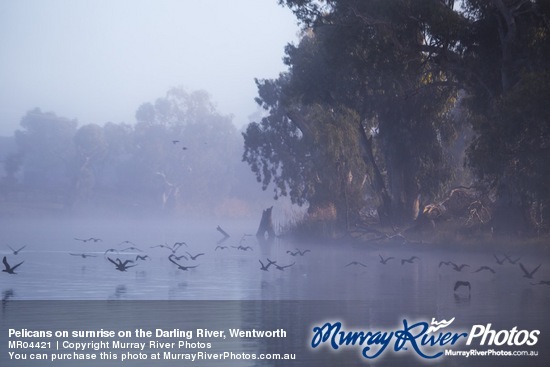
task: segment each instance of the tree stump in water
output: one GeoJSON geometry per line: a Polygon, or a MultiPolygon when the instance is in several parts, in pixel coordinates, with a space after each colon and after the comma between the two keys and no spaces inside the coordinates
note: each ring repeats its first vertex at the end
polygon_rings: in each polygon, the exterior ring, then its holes
{"type": "Polygon", "coordinates": [[[263,210],[262,216],[258,230],[255,236],[260,239],[266,239],[266,232],[267,234],[267,239],[275,239],[275,233],[273,225],[272,216],[272,206],[270,208],[263,210]]]}

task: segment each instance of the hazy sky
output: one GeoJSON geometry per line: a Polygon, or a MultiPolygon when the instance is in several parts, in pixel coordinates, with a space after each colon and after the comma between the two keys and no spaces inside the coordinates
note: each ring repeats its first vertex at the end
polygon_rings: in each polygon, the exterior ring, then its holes
{"type": "Polygon", "coordinates": [[[0,0],[0,135],[10,135],[18,128],[21,117],[30,109],[38,107],[45,112],[52,111],[61,116],[78,120],[79,124],[114,122],[133,122],[136,109],[144,102],[151,102],[165,94],[170,87],[182,86],[188,91],[203,89],[209,92],[221,113],[234,115],[234,124],[240,127],[248,121],[248,116],[256,110],[256,89],[253,78],[273,78],[286,69],[282,62],[285,44],[297,41],[299,28],[291,11],[278,5],[275,0],[0,0]]]}

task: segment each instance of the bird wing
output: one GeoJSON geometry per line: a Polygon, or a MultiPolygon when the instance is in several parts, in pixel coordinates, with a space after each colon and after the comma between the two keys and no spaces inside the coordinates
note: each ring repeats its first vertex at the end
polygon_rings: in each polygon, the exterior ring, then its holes
{"type": "Polygon", "coordinates": [[[120,265],[119,264],[113,260],[111,258],[107,257],[108,260],[116,266],[120,265]]]}
{"type": "Polygon", "coordinates": [[[521,269],[524,273],[527,276],[531,275],[530,274],[521,262],[520,261],[519,265],[521,269]]]}
{"type": "Polygon", "coordinates": [[[537,272],[539,268],[540,268],[542,264],[539,264],[530,274],[532,275],[537,272]]]}
{"type": "Polygon", "coordinates": [[[21,262],[11,268],[12,272],[13,271],[22,264],[23,264],[24,261],[21,262]]]}
{"type": "Polygon", "coordinates": [[[172,256],[170,256],[169,255],[168,260],[179,267],[181,267],[181,265],[176,262],[172,259],[172,256]]]}
{"type": "Polygon", "coordinates": [[[3,261],[2,261],[4,265],[6,270],[10,270],[10,265],[8,264],[6,256],[4,256],[3,259],[3,261]]]}
{"type": "Polygon", "coordinates": [[[25,245],[23,246],[17,250],[18,252],[25,248],[27,246],[25,245]]]}

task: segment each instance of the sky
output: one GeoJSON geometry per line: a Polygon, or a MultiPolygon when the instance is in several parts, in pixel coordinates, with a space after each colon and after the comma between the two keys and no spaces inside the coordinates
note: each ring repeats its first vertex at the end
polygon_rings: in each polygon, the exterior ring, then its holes
{"type": "Polygon", "coordinates": [[[250,121],[248,117],[258,110],[254,98],[258,95],[254,79],[274,78],[287,67],[282,62],[285,44],[298,42],[299,27],[290,9],[279,6],[277,0],[6,0],[0,0],[0,135],[9,136],[19,127],[19,122],[26,112],[37,107],[44,112],[53,112],[62,117],[78,120],[79,126],[91,123],[119,122],[134,123],[136,110],[143,102],[152,102],[161,97],[172,87],[184,87],[188,92],[206,89],[221,114],[232,114],[234,124],[240,128],[250,121]]]}

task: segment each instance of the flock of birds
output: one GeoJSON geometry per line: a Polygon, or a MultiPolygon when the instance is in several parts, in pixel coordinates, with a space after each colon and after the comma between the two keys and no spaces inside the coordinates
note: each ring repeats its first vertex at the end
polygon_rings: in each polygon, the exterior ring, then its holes
{"type": "MultiPolygon", "coordinates": [[[[550,285],[550,280],[535,280],[535,276],[543,264],[532,267],[528,267],[521,262],[521,257],[513,257],[503,252],[501,256],[493,254],[494,266],[482,265],[475,268],[468,264],[464,263],[459,264],[449,260],[443,260],[439,262],[438,268],[447,267],[455,272],[463,274],[468,273],[474,274],[483,272],[497,274],[496,266],[511,265],[518,267],[523,277],[532,280],[531,285],[550,285]]],[[[112,264],[117,271],[124,272],[131,268],[138,266],[138,261],[147,261],[151,257],[129,239],[121,242],[115,247],[106,249],[103,253],[105,260],[112,264]]],[[[201,256],[209,256],[204,252],[192,253],[188,251],[188,244],[182,240],[171,245],[166,243],[158,245],[150,246],[151,249],[158,248],[168,251],[167,259],[178,269],[184,271],[197,268],[201,264],[195,263],[201,256]],[[182,258],[193,264],[182,263],[182,258]]],[[[220,230],[224,234],[224,238],[217,243],[214,251],[234,250],[246,252],[255,250],[252,246],[244,245],[246,238],[251,234],[244,234],[236,246],[222,245],[229,237],[225,232],[220,230]]],[[[418,256],[398,259],[393,256],[385,257],[378,253],[380,265],[388,265],[395,263],[405,267],[421,260],[418,256]]],[[[261,271],[268,271],[272,268],[281,271],[296,265],[296,261],[282,265],[275,260],[268,259],[258,259],[261,271]]],[[[6,255],[2,260],[4,267],[3,272],[14,275],[24,261],[11,265],[6,255]]],[[[453,289],[454,293],[464,286],[470,294],[472,285],[469,280],[456,280],[453,289]]],[[[85,259],[91,257],[99,257],[102,252],[69,252],[69,255],[85,259]]],[[[287,250],[286,255],[294,257],[302,257],[311,252],[310,248],[303,250],[297,248],[293,250],[287,250]]],[[[81,238],[75,237],[74,240],[83,243],[102,243],[102,239],[97,237],[81,238]]],[[[368,268],[368,264],[354,260],[344,265],[344,268],[358,266],[368,268]]],[[[26,246],[15,248],[8,246],[14,256],[18,255],[26,246]]]]}
{"type": "MultiPolygon", "coordinates": [[[[130,240],[124,240],[115,247],[108,248],[102,253],[105,260],[113,264],[116,271],[125,272],[129,269],[137,266],[139,261],[146,261],[151,257],[130,240]],[[131,255],[136,257],[127,258],[131,255]]],[[[181,260],[192,261],[196,261],[199,257],[207,255],[203,251],[193,254],[188,251],[184,251],[184,254],[179,254],[180,249],[189,245],[183,241],[179,241],[170,245],[166,243],[158,245],[150,246],[151,249],[157,248],[165,249],[169,251],[168,260],[180,270],[186,271],[190,269],[196,268],[201,264],[186,265],[182,265],[181,260]]],[[[237,246],[229,246],[221,245],[224,241],[228,239],[229,235],[222,231],[225,235],[214,249],[214,251],[220,251],[228,249],[235,249],[241,251],[251,251],[255,250],[251,246],[243,245],[247,237],[253,236],[249,234],[244,234],[241,238],[237,246]]],[[[260,259],[261,270],[267,271],[271,265],[281,271],[294,265],[296,262],[286,265],[281,265],[274,261],[268,259],[268,263],[265,266],[260,259]]],[[[25,262],[23,260],[15,265],[10,265],[6,255],[3,258],[4,269],[1,271],[11,274],[18,274],[14,271],[25,262]]],[[[74,256],[86,259],[100,256],[97,251],[93,253],[87,252],[69,252],[69,256],[74,256]]],[[[82,238],[74,237],[74,240],[84,244],[89,243],[100,243],[104,241],[100,238],[96,237],[82,238]]],[[[290,256],[303,256],[312,250],[304,250],[296,249],[296,251],[286,251],[290,256]]],[[[26,245],[16,250],[12,247],[8,245],[14,256],[18,255],[20,251],[24,249],[26,245]]]]}
{"type": "MultiPolygon", "coordinates": [[[[523,277],[529,279],[534,280],[534,275],[538,272],[542,265],[542,263],[531,269],[528,269],[524,264],[520,262],[521,257],[514,258],[505,253],[500,256],[493,254],[496,264],[501,266],[505,264],[517,265],[523,274],[523,277]]],[[[468,272],[466,269],[472,267],[467,263],[458,264],[452,261],[439,261],[438,269],[444,266],[449,267],[453,270],[460,273],[464,273],[468,272]]],[[[468,273],[475,273],[488,272],[495,275],[497,272],[494,267],[486,265],[481,265],[468,273]]],[[[468,288],[468,292],[471,292],[471,283],[467,280],[457,280],[454,285],[453,290],[455,293],[462,287],[468,288]]],[[[417,256],[412,256],[409,258],[400,259],[401,266],[408,264],[412,264],[421,259],[417,256]]],[[[394,256],[384,257],[379,253],[379,262],[384,265],[387,265],[392,260],[398,261],[394,256]]],[[[367,268],[367,264],[357,261],[351,261],[344,267],[359,266],[367,268]]],[[[537,282],[530,282],[531,285],[550,285],[550,280],[540,280],[537,282]]]]}

